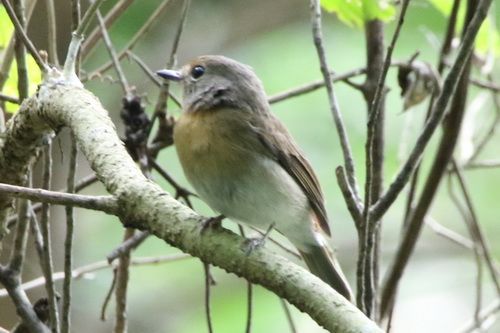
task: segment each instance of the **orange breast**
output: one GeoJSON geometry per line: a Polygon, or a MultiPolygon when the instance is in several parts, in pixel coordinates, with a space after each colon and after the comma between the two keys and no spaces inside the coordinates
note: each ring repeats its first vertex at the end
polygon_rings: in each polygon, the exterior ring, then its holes
{"type": "Polygon", "coordinates": [[[177,152],[187,178],[195,188],[207,178],[216,178],[239,172],[246,165],[245,161],[251,158],[248,149],[248,130],[243,119],[236,113],[241,111],[228,109],[211,112],[184,113],[177,122],[174,131],[174,140],[177,152]]]}

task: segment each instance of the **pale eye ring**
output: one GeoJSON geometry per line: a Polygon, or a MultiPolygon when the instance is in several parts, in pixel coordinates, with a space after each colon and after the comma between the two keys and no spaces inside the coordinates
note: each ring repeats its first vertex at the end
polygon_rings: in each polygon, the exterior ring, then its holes
{"type": "Polygon", "coordinates": [[[204,67],[200,65],[196,65],[191,69],[191,73],[190,73],[192,78],[197,79],[202,76],[205,72],[205,68],[204,67]]]}

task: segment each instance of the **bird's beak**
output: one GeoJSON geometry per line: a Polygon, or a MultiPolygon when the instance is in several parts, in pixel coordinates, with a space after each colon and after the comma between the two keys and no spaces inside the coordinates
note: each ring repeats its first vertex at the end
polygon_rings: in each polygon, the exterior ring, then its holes
{"type": "Polygon", "coordinates": [[[173,81],[179,81],[183,79],[183,76],[181,72],[179,71],[171,70],[167,69],[157,70],[156,73],[157,75],[165,79],[173,81]]]}

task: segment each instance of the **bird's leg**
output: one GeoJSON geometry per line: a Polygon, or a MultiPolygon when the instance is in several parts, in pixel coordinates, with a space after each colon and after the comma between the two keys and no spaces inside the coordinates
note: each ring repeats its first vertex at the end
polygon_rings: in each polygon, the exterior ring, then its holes
{"type": "Polygon", "coordinates": [[[272,223],[261,237],[249,238],[246,241],[246,255],[250,255],[252,251],[256,250],[264,245],[266,240],[273,229],[274,229],[275,223],[272,223]]]}
{"type": "Polygon", "coordinates": [[[201,222],[201,231],[203,232],[207,230],[209,228],[217,228],[221,226],[221,224],[222,220],[226,217],[223,215],[219,215],[217,216],[208,218],[201,222]]]}

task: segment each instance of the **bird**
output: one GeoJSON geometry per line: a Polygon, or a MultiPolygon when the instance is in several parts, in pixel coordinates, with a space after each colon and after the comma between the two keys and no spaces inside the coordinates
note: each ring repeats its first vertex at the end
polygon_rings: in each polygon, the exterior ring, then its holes
{"type": "Polygon", "coordinates": [[[215,211],[230,219],[248,226],[269,231],[274,229],[286,237],[297,249],[311,272],[328,284],[347,299],[352,301],[351,289],[329,244],[330,229],[322,191],[318,180],[310,164],[282,122],[272,113],[261,81],[250,66],[221,55],[203,55],[192,60],[179,70],[163,69],[156,72],[163,79],[180,82],[183,87],[182,111],[174,127],[174,143],[180,163],[187,179],[201,198],[215,211]]]}

